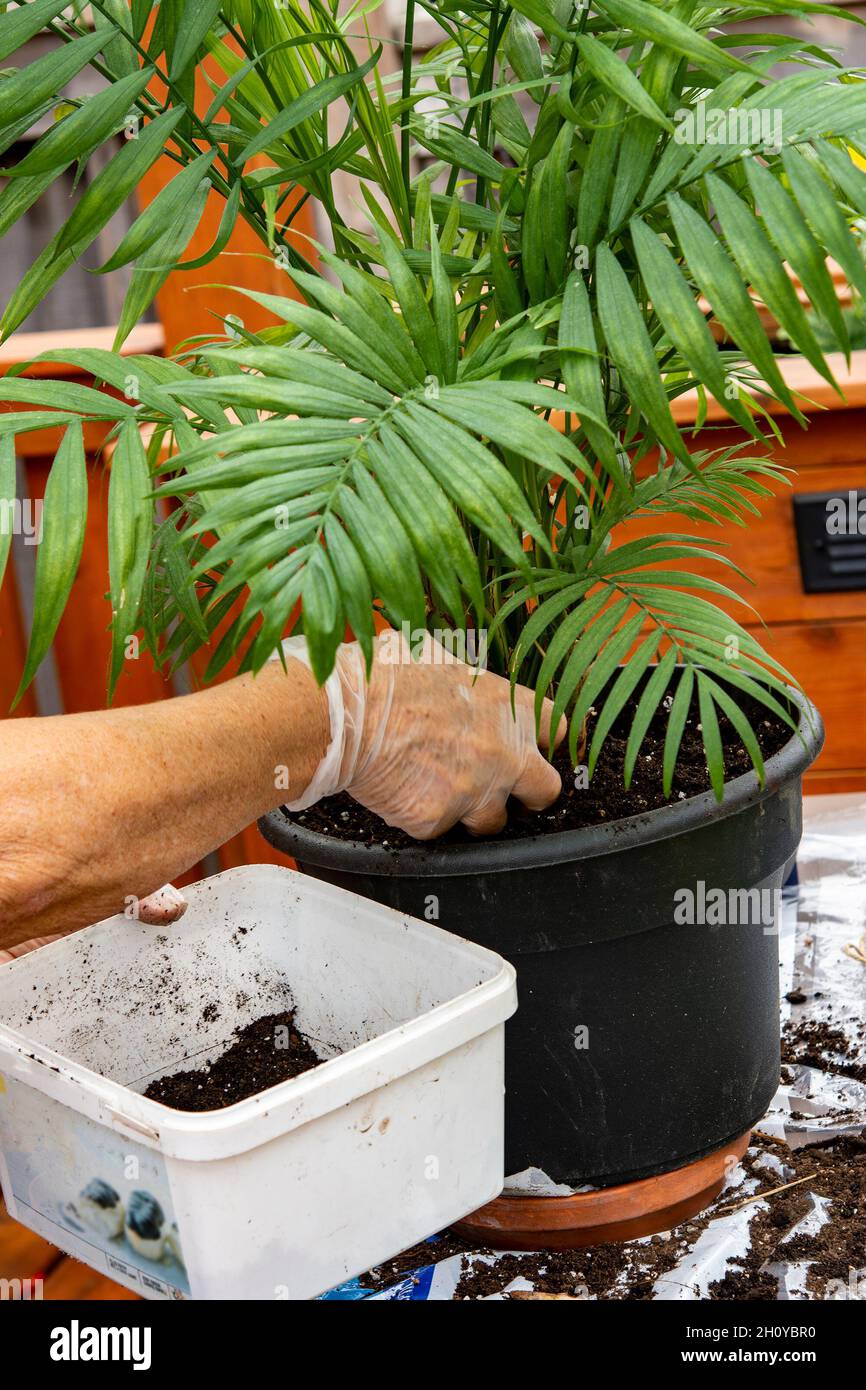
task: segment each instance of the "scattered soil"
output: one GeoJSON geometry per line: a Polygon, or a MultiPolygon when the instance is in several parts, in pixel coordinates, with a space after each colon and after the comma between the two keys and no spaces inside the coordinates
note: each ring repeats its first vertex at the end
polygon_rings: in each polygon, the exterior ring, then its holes
{"type": "Polygon", "coordinates": [[[642,1246],[612,1243],[579,1250],[536,1252],[501,1255],[494,1265],[476,1261],[465,1267],[455,1291],[457,1300],[482,1298],[503,1291],[512,1280],[522,1278],[533,1285],[535,1291],[551,1295],[569,1295],[576,1298],[619,1298],[625,1301],[641,1301],[649,1298],[655,1280],[675,1266],[681,1249],[679,1242],[659,1238],[642,1246]]]}
{"type": "Polygon", "coordinates": [[[721,1281],[717,1281],[710,1287],[709,1296],[712,1301],[776,1301],[778,1293],[778,1283],[775,1277],[768,1273],[750,1269],[741,1271],[729,1271],[721,1281]]]}
{"type": "Polygon", "coordinates": [[[325,1059],[318,1056],[309,1042],[295,1029],[293,1012],[289,1011],[262,1017],[236,1032],[236,1041],[209,1065],[197,1070],[179,1071],[151,1082],[144,1095],[176,1110],[201,1112],[223,1108],[312,1069],[325,1059]]]}
{"type": "Polygon", "coordinates": [[[781,1142],[764,1137],[760,1142],[764,1148],[773,1150],[794,1175],[787,1180],[768,1170],[751,1170],[768,1193],[786,1181],[807,1178],[800,1187],[768,1196],[768,1209],[757,1211],[750,1224],[751,1243],[748,1254],[723,1279],[710,1286],[709,1297],[716,1300],[776,1299],[777,1281],[760,1268],[768,1260],[811,1262],[805,1285],[817,1299],[825,1298],[829,1280],[841,1280],[847,1288],[850,1274],[866,1268],[866,1140],[854,1138],[840,1138],[822,1145],[810,1145],[793,1151],[781,1142]],[[811,1210],[810,1192],[830,1199],[829,1219],[815,1235],[785,1235],[811,1210]]]}
{"type": "Polygon", "coordinates": [[[700,1221],[686,1223],[680,1230],[681,1239],[656,1236],[642,1246],[611,1243],[583,1250],[501,1254],[469,1242],[449,1231],[432,1242],[426,1240],[359,1277],[360,1286],[375,1293],[389,1288],[414,1271],[431,1264],[438,1264],[454,1255],[495,1257],[496,1264],[466,1259],[454,1296],[459,1300],[482,1298],[502,1291],[514,1278],[523,1277],[541,1293],[577,1297],[613,1297],[636,1300],[648,1298],[655,1279],[674,1266],[685,1247],[689,1231],[694,1239],[700,1230],[700,1221]],[[615,1295],[610,1290],[619,1279],[620,1287],[615,1295]]]}
{"type": "Polygon", "coordinates": [[[802,989],[796,988],[789,991],[785,994],[785,998],[789,1003],[796,1004],[801,1004],[806,1002],[807,996],[802,989]]]}
{"type": "MultiPolygon", "coordinates": [[[[652,720],[639,754],[631,787],[627,792],[623,785],[623,766],[635,702],[633,698],[611,729],[588,786],[584,771],[574,769],[566,746],[561,746],[553,760],[562,777],[563,791],[556,803],[541,813],[529,812],[513,799],[509,802],[507,827],[494,838],[506,840],[575,829],[641,814],[704,792],[710,787],[696,701],[692,706],[683,737],[670,799],[665,798],[662,787],[663,754],[668,712],[662,707],[652,720]]],[[[418,843],[403,831],[392,828],[345,793],[326,799],[292,818],[306,828],[338,839],[398,848],[418,843]]],[[[790,729],[782,720],[751,699],[741,695],[737,697],[753,728],[764,757],[773,756],[792,736],[790,729]]],[[[719,726],[725,750],[726,781],[750,771],[752,762],[732,725],[719,710],[719,726]]],[[[462,844],[476,839],[458,825],[437,841],[437,845],[462,844]]],[[[588,747],[598,712],[594,708],[588,718],[588,747]]]]}
{"type": "MultiPolygon", "coordinates": [[[[782,1037],[782,1063],[789,1065],[804,1065],[866,1083],[866,1064],[858,1060],[863,1046],[852,1040],[840,1029],[823,1020],[807,1019],[797,1022],[790,1020],[786,1023],[782,1037]]],[[[866,1031],[861,1023],[859,1030],[861,1041],[866,1031]]]]}
{"type": "Polygon", "coordinates": [[[433,1241],[425,1240],[366,1272],[358,1280],[365,1290],[379,1292],[391,1287],[413,1272],[434,1263],[438,1263],[454,1255],[474,1252],[478,1248],[452,1232],[445,1232],[433,1241]]]}
{"type": "MultiPolygon", "coordinates": [[[[742,1166],[767,1198],[767,1210],[756,1208],[750,1223],[751,1243],[749,1253],[708,1290],[710,1300],[777,1300],[777,1280],[760,1267],[770,1260],[812,1261],[806,1284],[816,1298],[824,1297],[828,1280],[840,1279],[848,1285],[849,1271],[866,1268],[866,1140],[844,1138],[792,1151],[782,1141],[756,1133],[742,1166]],[[815,1237],[786,1236],[811,1207],[809,1192],[831,1199],[830,1219],[815,1237]],[[793,1175],[785,1179],[773,1168],[757,1166],[765,1154],[773,1153],[793,1175]],[[809,1178],[802,1186],[775,1193],[774,1189],[797,1178],[809,1178]]],[[[471,1244],[449,1232],[433,1242],[423,1242],[359,1277],[360,1286],[376,1293],[390,1287],[420,1268],[458,1255],[465,1257],[454,1299],[473,1300],[504,1292],[512,1281],[521,1277],[544,1297],[595,1298],[604,1301],[647,1301],[657,1279],[674,1268],[712,1221],[736,1207],[743,1197],[735,1191],[724,1193],[707,1211],[671,1230],[640,1242],[610,1243],[573,1251],[547,1251],[503,1254],[471,1244]],[[466,1258],[471,1255],[491,1257],[495,1262],[466,1258]]],[[[521,1300],[528,1294],[514,1290],[507,1297],[521,1300]]]]}
{"type": "MultiPolygon", "coordinates": [[[[793,1175],[784,1181],[806,1179],[801,1186],[768,1197],[769,1209],[756,1212],[750,1223],[750,1248],[747,1256],[710,1288],[710,1297],[718,1300],[776,1299],[777,1281],[760,1268],[769,1260],[810,1263],[805,1285],[816,1298],[824,1298],[829,1280],[841,1280],[847,1288],[850,1272],[866,1268],[866,1138],[842,1138],[793,1150],[783,1143],[761,1135],[761,1146],[775,1152],[793,1175]],[[829,1218],[815,1235],[786,1235],[812,1208],[810,1193],[830,1199],[829,1218]]],[[[787,1020],[782,1037],[782,1084],[793,1080],[789,1067],[801,1065],[866,1082],[866,1065],[857,1060],[862,1053],[863,1024],[858,1027],[860,1045],[826,1019],[787,1020]]],[[[770,1171],[751,1169],[765,1191],[781,1186],[782,1180],[770,1171]]],[[[793,991],[787,997],[796,1004],[803,1001],[791,995],[803,992],[793,991]]],[[[791,1111],[792,1120],[806,1118],[795,1110],[791,1111]]]]}

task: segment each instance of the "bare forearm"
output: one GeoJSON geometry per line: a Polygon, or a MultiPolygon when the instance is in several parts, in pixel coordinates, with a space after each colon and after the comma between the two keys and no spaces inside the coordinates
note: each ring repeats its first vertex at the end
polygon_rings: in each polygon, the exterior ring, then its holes
{"type": "Polygon", "coordinates": [[[327,701],[304,666],[290,661],[288,676],[276,662],[254,678],[246,676],[200,693],[151,705],[57,718],[17,720],[0,723],[0,948],[40,935],[68,931],[122,909],[127,898],[147,895],[281,801],[296,799],[309,783],[328,741],[327,701]]]}

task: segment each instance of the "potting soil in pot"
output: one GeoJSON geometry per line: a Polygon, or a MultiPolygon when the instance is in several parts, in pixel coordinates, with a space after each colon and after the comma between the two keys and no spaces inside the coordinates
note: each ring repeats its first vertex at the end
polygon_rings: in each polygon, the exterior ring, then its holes
{"type": "MultiPolygon", "coordinates": [[[[663,706],[654,715],[640,750],[629,790],[623,787],[623,763],[636,704],[633,697],[615,722],[602,749],[591,780],[587,782],[585,768],[573,768],[566,741],[557,751],[553,761],[562,778],[562,793],[554,804],[541,812],[528,812],[518,801],[510,800],[508,823],[495,839],[512,839],[581,828],[647,812],[703,792],[710,787],[697,704],[694,700],[684,731],[670,798],[664,797],[662,771],[668,712],[663,706]]],[[[335,838],[398,848],[417,843],[408,834],[387,824],[344,793],[324,800],[293,817],[306,828],[335,838]]],[[[792,737],[791,727],[765,707],[745,696],[737,696],[751,723],[765,760],[780,750],[792,737]]],[[[719,709],[719,727],[724,746],[725,778],[727,782],[751,770],[751,759],[726,715],[719,709]]],[[[476,838],[458,824],[436,843],[440,845],[465,843],[476,838]]],[[[589,747],[599,709],[591,709],[587,722],[589,747]]]]}
{"type": "Polygon", "coordinates": [[[805,803],[806,831],[798,857],[799,885],[786,894],[780,938],[783,1057],[780,1085],[772,1107],[756,1129],[748,1152],[729,1176],[725,1189],[706,1211],[670,1231],[629,1242],[611,1243],[584,1250],[529,1253],[484,1251],[448,1233],[402,1254],[330,1296],[396,1300],[417,1299],[784,1300],[866,1300],[866,851],[866,798],[815,798],[805,803]]]}
{"type": "Polygon", "coordinates": [[[179,1071],[152,1081],[144,1092],[145,1096],[177,1110],[201,1112],[223,1108],[312,1069],[325,1059],[318,1056],[309,1041],[295,1029],[293,1011],[264,1016],[236,1031],[234,1042],[212,1062],[200,1069],[179,1071]]]}

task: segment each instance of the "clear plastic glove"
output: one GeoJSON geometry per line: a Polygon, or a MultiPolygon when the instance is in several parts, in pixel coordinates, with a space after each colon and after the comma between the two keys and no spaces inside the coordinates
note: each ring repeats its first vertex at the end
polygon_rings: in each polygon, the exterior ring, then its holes
{"type": "MultiPolygon", "coordinates": [[[[344,791],[388,823],[421,840],[436,838],[460,820],[474,834],[494,834],[504,827],[508,795],[516,796],[531,810],[542,810],[556,799],[561,789],[560,776],[540,751],[536,741],[533,691],[517,686],[513,714],[509,681],[468,666],[427,635],[421,654],[413,656],[401,634],[388,630],[376,640],[370,682],[366,681],[363,655],[357,642],[339,647],[335,669],[325,685],[329,703],[331,737],[327,751],[304,795],[287,808],[301,811],[326,796],[344,791]]],[[[290,638],[283,644],[284,653],[309,665],[304,638],[290,638]]],[[[542,746],[547,747],[552,705],[546,700],[541,721],[542,746]]],[[[558,745],[567,727],[563,719],[553,742],[558,745]]]]}

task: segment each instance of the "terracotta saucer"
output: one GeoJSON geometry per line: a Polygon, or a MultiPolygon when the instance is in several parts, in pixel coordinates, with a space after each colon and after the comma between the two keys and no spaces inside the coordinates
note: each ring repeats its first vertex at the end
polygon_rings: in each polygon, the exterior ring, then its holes
{"type": "Polygon", "coordinates": [[[493,1248],[517,1250],[562,1249],[583,1247],[610,1241],[622,1241],[667,1230],[702,1211],[721,1191],[731,1161],[740,1159],[748,1147],[751,1130],[691,1164],[660,1175],[591,1192],[562,1197],[500,1196],[452,1227],[462,1237],[493,1248]]]}

